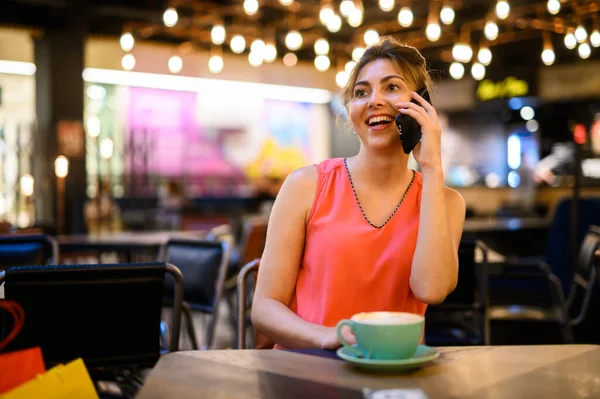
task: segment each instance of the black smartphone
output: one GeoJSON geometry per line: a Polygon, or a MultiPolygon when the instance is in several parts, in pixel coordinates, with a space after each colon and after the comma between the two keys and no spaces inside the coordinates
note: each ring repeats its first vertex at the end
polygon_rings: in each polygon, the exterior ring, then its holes
{"type": "MultiPolygon", "coordinates": [[[[396,117],[395,121],[405,154],[409,154],[419,142],[422,136],[421,127],[417,121],[411,116],[400,113],[396,117]]],[[[431,103],[430,96],[425,86],[417,92],[417,93],[428,102],[431,103]]],[[[410,101],[420,106],[419,102],[414,99],[410,101]]]]}

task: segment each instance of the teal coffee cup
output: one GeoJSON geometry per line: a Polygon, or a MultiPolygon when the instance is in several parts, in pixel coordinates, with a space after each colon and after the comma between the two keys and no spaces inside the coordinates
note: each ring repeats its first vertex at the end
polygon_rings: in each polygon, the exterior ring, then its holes
{"type": "Polygon", "coordinates": [[[421,341],[424,324],[424,317],[416,314],[400,312],[369,312],[356,314],[349,319],[341,320],[337,325],[337,335],[341,343],[352,350],[355,356],[370,359],[385,360],[408,359],[414,355],[421,341]],[[350,327],[356,338],[356,345],[350,345],[343,337],[341,331],[344,325],[350,327]]]}

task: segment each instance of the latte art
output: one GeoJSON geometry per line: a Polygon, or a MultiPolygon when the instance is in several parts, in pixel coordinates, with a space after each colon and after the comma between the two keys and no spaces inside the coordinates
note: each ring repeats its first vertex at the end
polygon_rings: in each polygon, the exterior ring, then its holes
{"type": "Polygon", "coordinates": [[[401,312],[368,312],[356,314],[352,317],[352,321],[364,324],[380,325],[415,324],[423,321],[423,317],[419,315],[401,312]]]}

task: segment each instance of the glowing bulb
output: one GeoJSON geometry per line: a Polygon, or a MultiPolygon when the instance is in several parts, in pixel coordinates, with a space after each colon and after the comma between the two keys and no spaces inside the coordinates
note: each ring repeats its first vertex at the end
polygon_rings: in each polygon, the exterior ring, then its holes
{"type": "Polygon", "coordinates": [[[600,32],[597,30],[595,30],[591,33],[590,38],[590,42],[593,47],[599,47],[600,45],[600,32]]]}
{"type": "Polygon", "coordinates": [[[484,33],[487,39],[490,40],[495,40],[498,36],[499,30],[498,26],[495,22],[491,21],[488,21],[485,26],[484,29],[484,33]]]}
{"type": "Polygon", "coordinates": [[[348,81],[349,77],[347,72],[345,71],[339,71],[336,75],[336,84],[341,88],[345,87],[348,81]]]}
{"type": "Polygon", "coordinates": [[[69,163],[68,159],[64,156],[60,155],[56,158],[55,163],[55,175],[59,178],[65,178],[68,174],[69,167],[69,163]]]}
{"type": "Polygon", "coordinates": [[[550,14],[555,15],[560,11],[561,7],[560,1],[558,0],[548,0],[547,5],[547,9],[550,14]]]}
{"type": "Polygon", "coordinates": [[[365,49],[360,47],[356,47],[352,52],[352,59],[357,62],[358,62],[363,55],[365,51],[365,49]]]}
{"type": "Polygon", "coordinates": [[[400,11],[399,10],[398,18],[399,24],[404,27],[410,27],[413,21],[414,16],[410,8],[408,7],[402,7],[400,11]]]}
{"type": "Polygon", "coordinates": [[[112,140],[108,138],[104,138],[100,143],[100,154],[102,158],[106,160],[110,159],[113,155],[114,144],[112,140]]]}
{"type": "Polygon", "coordinates": [[[248,58],[250,65],[254,67],[258,67],[262,64],[264,60],[263,55],[256,52],[251,51],[249,54],[248,58]]]}
{"type": "Polygon", "coordinates": [[[478,61],[482,64],[486,66],[489,65],[492,59],[492,54],[490,49],[486,47],[483,47],[479,49],[478,54],[478,61]]]}
{"type": "Polygon", "coordinates": [[[21,192],[24,196],[28,197],[32,195],[34,191],[34,179],[32,175],[28,174],[24,174],[21,178],[20,180],[20,184],[21,192]]]}
{"type": "Polygon", "coordinates": [[[291,5],[294,1],[295,0],[279,0],[280,4],[284,5],[282,6],[287,6],[291,5]]]}
{"type": "Polygon", "coordinates": [[[126,54],[122,59],[122,66],[124,70],[129,71],[133,70],[135,66],[136,61],[134,56],[131,54],[126,54]]]}
{"type": "Polygon", "coordinates": [[[591,53],[591,49],[590,46],[586,43],[581,43],[578,49],[579,56],[583,59],[587,59],[590,55],[591,53]]]}
{"type": "Polygon", "coordinates": [[[466,63],[470,61],[473,55],[472,49],[469,45],[462,43],[458,43],[453,46],[452,53],[454,60],[461,62],[466,63]]]}
{"type": "Polygon", "coordinates": [[[297,31],[293,30],[288,33],[285,39],[285,43],[289,50],[295,50],[299,49],[302,45],[303,39],[301,34],[297,31]]]}
{"type": "Polygon", "coordinates": [[[577,27],[575,31],[575,37],[579,43],[580,43],[584,42],[587,38],[587,32],[585,28],[581,25],[577,27]]]}
{"type": "Polygon", "coordinates": [[[127,52],[132,50],[134,46],[135,42],[134,38],[131,33],[124,33],[120,38],[120,45],[123,51],[127,52]]]}
{"type": "Polygon", "coordinates": [[[520,111],[520,115],[522,119],[528,121],[534,118],[535,116],[535,112],[533,108],[529,106],[523,106],[520,111]]]}
{"type": "Polygon", "coordinates": [[[334,12],[331,6],[324,6],[320,11],[319,16],[320,20],[323,25],[327,25],[328,22],[330,18],[334,16],[334,12]]]}
{"type": "Polygon", "coordinates": [[[289,67],[296,65],[298,60],[296,55],[293,53],[288,53],[284,55],[283,60],[284,64],[289,67]]]}
{"type": "Polygon", "coordinates": [[[356,65],[356,62],[351,60],[346,63],[344,68],[345,72],[349,75],[351,74],[353,70],[356,65]]]}
{"type": "Polygon", "coordinates": [[[340,12],[342,16],[347,17],[350,15],[351,11],[355,9],[354,2],[351,0],[343,0],[340,5],[340,12]]]}
{"type": "Polygon", "coordinates": [[[426,34],[427,38],[431,41],[437,41],[440,37],[441,33],[441,29],[438,23],[430,23],[429,25],[428,23],[426,30],[426,34]]]}
{"type": "Polygon", "coordinates": [[[379,3],[379,8],[384,11],[387,12],[392,11],[395,6],[395,1],[393,0],[379,0],[378,5],[379,3]]]}
{"type": "Polygon", "coordinates": [[[170,72],[174,74],[176,74],[180,72],[182,68],[183,63],[181,58],[178,56],[173,56],[169,59],[168,63],[168,67],[170,72]]]}
{"type": "Polygon", "coordinates": [[[375,44],[379,39],[379,35],[376,30],[370,29],[365,32],[364,36],[364,40],[367,46],[369,46],[375,44]]]}
{"type": "Polygon", "coordinates": [[[501,19],[506,19],[508,16],[510,12],[510,6],[508,2],[504,0],[501,0],[497,2],[495,10],[496,10],[496,15],[501,19]]]}
{"type": "Polygon", "coordinates": [[[219,73],[223,70],[224,64],[223,58],[222,57],[218,55],[213,55],[209,60],[208,65],[210,72],[215,73],[219,73]]]}
{"type": "Polygon", "coordinates": [[[101,131],[101,122],[97,116],[93,116],[89,118],[88,118],[86,123],[87,131],[88,135],[93,138],[94,138],[98,137],[101,131]]]}
{"type": "Polygon", "coordinates": [[[329,58],[325,55],[320,55],[316,57],[314,62],[315,66],[319,71],[323,71],[327,70],[330,66],[330,62],[329,58]]]}
{"type": "Polygon", "coordinates": [[[448,5],[444,5],[446,6],[443,6],[440,12],[440,19],[444,24],[449,25],[453,23],[455,17],[455,13],[452,7],[448,5]]]}
{"type": "Polygon", "coordinates": [[[231,51],[237,54],[241,53],[245,50],[246,42],[243,36],[239,35],[236,35],[231,39],[230,44],[231,51]]]}
{"type": "Polygon", "coordinates": [[[485,75],[485,66],[478,62],[474,62],[471,69],[471,74],[474,79],[479,80],[483,79],[485,75]]]}
{"type": "Polygon", "coordinates": [[[211,31],[211,38],[212,42],[216,45],[220,45],[221,44],[225,41],[225,37],[226,33],[225,28],[221,25],[214,25],[211,31]]]}
{"type": "Polygon", "coordinates": [[[261,58],[264,57],[264,53],[265,45],[264,41],[260,39],[256,39],[252,42],[251,46],[250,51],[257,54],[261,56],[261,58]]]}
{"type": "Polygon", "coordinates": [[[342,21],[340,16],[335,14],[328,19],[327,24],[327,28],[329,31],[334,33],[339,31],[341,29],[342,21]]]}
{"type": "Polygon", "coordinates": [[[464,75],[465,70],[463,64],[462,64],[458,62],[453,62],[450,66],[449,70],[451,77],[457,80],[461,79],[464,75]]]}
{"type": "Polygon", "coordinates": [[[253,15],[257,13],[259,6],[258,1],[256,0],[245,0],[243,4],[244,10],[247,15],[253,15]]]}
{"type": "Polygon", "coordinates": [[[555,54],[553,50],[551,49],[544,49],[541,55],[541,58],[544,64],[547,65],[551,65],[554,63],[555,59],[555,54]]]}
{"type": "Polygon", "coordinates": [[[573,49],[575,48],[577,44],[577,40],[574,34],[570,32],[566,34],[564,38],[564,42],[565,46],[569,49],[573,49]]]}
{"type": "Polygon", "coordinates": [[[264,51],[264,61],[268,63],[269,63],[273,62],[276,58],[277,56],[277,52],[276,48],[273,44],[269,44],[265,46],[264,51]]]}
{"type": "Polygon", "coordinates": [[[178,14],[176,10],[172,7],[168,7],[163,14],[163,20],[164,24],[168,27],[172,27],[176,25],[178,21],[178,14]]]}
{"type": "Polygon", "coordinates": [[[360,9],[356,8],[349,14],[348,19],[347,18],[348,24],[352,27],[356,28],[358,27],[362,24],[363,20],[363,13],[360,9]]]}
{"type": "Polygon", "coordinates": [[[316,41],[314,45],[314,50],[317,55],[325,55],[329,53],[329,51],[330,47],[328,41],[325,39],[321,38],[317,40],[316,41]]]}

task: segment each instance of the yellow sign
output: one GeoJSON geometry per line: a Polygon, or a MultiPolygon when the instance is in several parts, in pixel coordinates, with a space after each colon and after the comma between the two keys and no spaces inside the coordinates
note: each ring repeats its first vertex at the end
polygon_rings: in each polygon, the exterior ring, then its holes
{"type": "Polygon", "coordinates": [[[479,100],[483,101],[487,101],[495,99],[508,98],[526,96],[528,93],[529,87],[526,81],[510,76],[499,82],[494,82],[490,80],[483,80],[478,86],[476,93],[479,100]]]}

